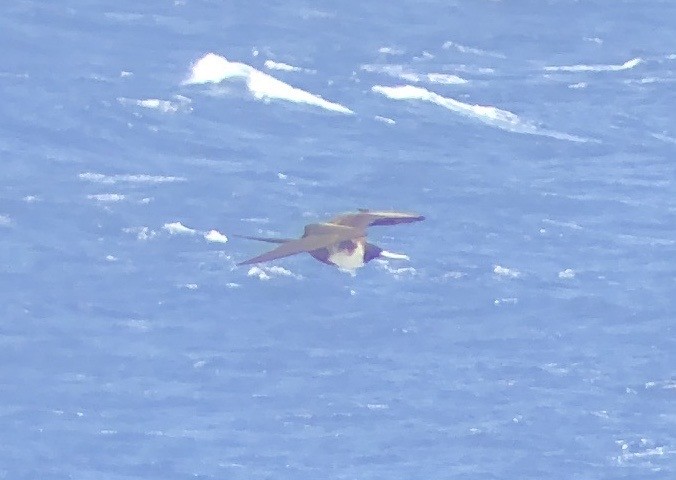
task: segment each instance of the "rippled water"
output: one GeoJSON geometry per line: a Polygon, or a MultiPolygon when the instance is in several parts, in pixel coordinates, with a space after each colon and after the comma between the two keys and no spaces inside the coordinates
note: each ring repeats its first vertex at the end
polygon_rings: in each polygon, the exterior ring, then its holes
{"type": "Polygon", "coordinates": [[[0,239],[1,244],[0,403],[0,477],[5,478],[606,478],[670,478],[676,470],[676,343],[673,331],[676,243],[674,82],[676,75],[672,2],[512,2],[353,3],[168,1],[151,3],[72,0],[58,3],[10,0],[0,19],[2,93],[0,239]],[[425,223],[370,229],[370,241],[411,260],[375,261],[351,276],[301,255],[253,267],[234,266],[268,247],[232,234],[295,237],[308,225],[357,208],[397,209],[425,214],[425,223]]]}

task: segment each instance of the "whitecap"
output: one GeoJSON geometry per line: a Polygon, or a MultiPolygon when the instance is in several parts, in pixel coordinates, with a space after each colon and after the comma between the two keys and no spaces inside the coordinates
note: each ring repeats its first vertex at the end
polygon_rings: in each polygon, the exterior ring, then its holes
{"type": "Polygon", "coordinates": [[[508,304],[512,304],[513,305],[518,303],[518,299],[514,297],[510,297],[506,298],[494,299],[494,305],[508,304]]]}
{"type": "Polygon", "coordinates": [[[391,125],[393,125],[396,123],[395,120],[392,119],[387,117],[379,116],[375,116],[374,119],[381,122],[391,125]]]}
{"type": "Polygon", "coordinates": [[[109,184],[114,184],[119,182],[140,183],[168,183],[185,181],[185,178],[181,177],[167,176],[162,176],[142,174],[133,174],[107,175],[99,173],[89,172],[79,173],[78,177],[82,180],[98,183],[109,184]]]}
{"type": "Polygon", "coordinates": [[[153,109],[165,113],[175,113],[181,110],[192,110],[189,106],[191,102],[190,98],[180,95],[175,95],[173,101],[157,99],[158,98],[136,99],[121,97],[117,99],[120,104],[127,105],[133,105],[149,109],[153,109]]]}
{"type": "Polygon", "coordinates": [[[244,80],[250,93],[258,100],[280,100],[317,106],[326,110],[347,114],[355,113],[346,107],[337,103],[331,102],[301,89],[294,87],[258,70],[247,64],[229,61],[223,57],[209,52],[192,65],[190,75],[182,84],[194,84],[219,83],[224,80],[237,79],[244,80]]]}
{"type": "Polygon", "coordinates": [[[480,56],[484,56],[503,59],[506,58],[503,54],[492,52],[473,47],[466,46],[452,41],[446,41],[442,46],[443,49],[448,49],[453,48],[461,53],[467,53],[476,55],[480,56]]]}
{"type": "Polygon", "coordinates": [[[226,243],[228,240],[227,236],[221,233],[216,230],[210,230],[210,231],[204,234],[204,237],[207,241],[217,243],[226,243]]]}
{"type": "Polygon", "coordinates": [[[294,72],[298,72],[303,70],[302,68],[294,66],[284,63],[280,62],[276,62],[272,60],[267,60],[263,63],[265,67],[271,70],[276,70],[294,72]]]}
{"type": "Polygon", "coordinates": [[[467,117],[474,118],[486,124],[512,132],[526,134],[545,136],[557,139],[578,142],[586,142],[591,140],[559,132],[539,128],[535,125],[523,120],[514,113],[491,106],[475,105],[461,102],[452,98],[445,97],[424,88],[410,85],[391,87],[376,85],[371,90],[394,100],[415,100],[426,101],[443,107],[449,110],[467,117]]]}
{"type": "Polygon", "coordinates": [[[549,66],[543,67],[545,71],[579,72],[597,72],[620,71],[631,69],[640,64],[643,60],[637,57],[630,60],[620,65],[610,64],[597,64],[591,65],[583,64],[564,66],[549,66]]]}
{"type": "Polygon", "coordinates": [[[587,41],[595,43],[599,45],[603,44],[603,40],[601,38],[595,37],[585,37],[584,40],[587,41]]]}
{"type": "Polygon", "coordinates": [[[141,227],[129,227],[121,229],[123,232],[128,233],[135,234],[138,240],[147,240],[152,238],[156,236],[156,232],[154,230],[150,230],[146,225],[141,227]]]}
{"type": "Polygon", "coordinates": [[[493,272],[497,275],[512,278],[517,278],[521,275],[519,271],[514,269],[512,269],[498,265],[497,264],[494,268],[493,272]]]}
{"type": "Polygon", "coordinates": [[[575,277],[576,272],[569,268],[558,273],[558,277],[561,279],[571,279],[575,277]]]}
{"type": "Polygon", "coordinates": [[[444,273],[441,278],[444,279],[451,279],[456,280],[461,278],[465,276],[466,274],[462,272],[456,271],[450,271],[445,273],[444,273]]]}
{"type": "Polygon", "coordinates": [[[446,85],[453,85],[464,84],[468,83],[468,81],[456,75],[451,74],[433,73],[428,73],[426,76],[427,80],[431,83],[446,85]]]}
{"type": "Polygon", "coordinates": [[[418,272],[414,267],[404,267],[394,268],[390,266],[387,262],[383,261],[380,264],[382,269],[386,271],[394,277],[398,279],[404,276],[416,276],[418,272]]]}
{"type": "Polygon", "coordinates": [[[393,276],[398,279],[404,276],[416,276],[418,273],[416,269],[412,267],[391,267],[388,260],[411,260],[406,254],[400,254],[383,250],[381,253],[381,258],[376,259],[377,264],[381,269],[386,271],[393,276]]]}
{"type": "Polygon", "coordinates": [[[382,54],[393,55],[401,55],[405,52],[401,49],[400,49],[393,47],[379,47],[378,52],[382,54]]]}
{"type": "Polygon", "coordinates": [[[581,230],[583,227],[576,223],[571,221],[572,222],[559,221],[547,218],[546,218],[541,221],[545,223],[556,226],[561,227],[569,228],[575,230],[581,230]]]}
{"type": "Polygon", "coordinates": [[[454,74],[436,73],[417,73],[412,71],[403,65],[393,64],[365,64],[360,67],[362,71],[373,73],[381,73],[394,78],[398,78],[410,82],[415,83],[426,82],[435,84],[454,85],[460,85],[470,83],[465,79],[454,74]]]}
{"type": "Polygon", "coordinates": [[[181,222],[174,222],[172,223],[165,223],[162,228],[167,231],[172,235],[177,234],[189,234],[191,235],[197,233],[197,231],[188,227],[184,226],[181,222]]]}
{"type": "Polygon", "coordinates": [[[125,199],[125,195],[121,194],[111,193],[104,194],[97,194],[87,195],[87,199],[94,200],[101,202],[117,202],[121,201],[125,199]]]}
{"type": "Polygon", "coordinates": [[[260,280],[265,281],[272,279],[274,277],[284,276],[299,279],[304,278],[300,275],[296,274],[282,267],[276,266],[252,266],[247,273],[247,276],[252,277],[256,277],[260,280]]]}
{"type": "Polygon", "coordinates": [[[667,143],[676,144],[676,138],[674,137],[669,136],[662,133],[653,133],[652,136],[657,139],[667,143]]]}

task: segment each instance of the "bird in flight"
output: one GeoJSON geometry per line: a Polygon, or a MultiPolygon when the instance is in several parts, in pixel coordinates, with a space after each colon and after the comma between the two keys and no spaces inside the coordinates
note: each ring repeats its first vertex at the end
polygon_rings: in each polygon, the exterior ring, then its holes
{"type": "Polygon", "coordinates": [[[243,238],[279,244],[277,248],[240,263],[237,265],[245,265],[270,261],[296,254],[306,252],[316,259],[324,263],[335,266],[343,270],[352,271],[363,266],[369,261],[379,257],[401,259],[407,259],[407,256],[388,252],[366,241],[366,229],[370,226],[383,226],[422,221],[425,217],[417,214],[389,211],[373,211],[361,209],[357,212],[341,214],[324,223],[309,224],[305,228],[303,236],[297,239],[283,239],[235,235],[243,238]]]}

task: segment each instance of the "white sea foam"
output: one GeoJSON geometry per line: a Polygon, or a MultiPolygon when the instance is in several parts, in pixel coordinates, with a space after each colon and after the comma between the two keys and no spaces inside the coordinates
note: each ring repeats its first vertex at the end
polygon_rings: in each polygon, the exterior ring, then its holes
{"type": "Polygon", "coordinates": [[[131,318],[133,319],[124,320],[116,322],[117,325],[124,328],[134,331],[141,332],[145,332],[151,330],[152,324],[150,321],[142,319],[137,319],[131,318]]]}
{"type": "Polygon", "coordinates": [[[216,243],[228,243],[228,237],[224,234],[214,229],[207,231],[202,231],[188,227],[179,222],[172,222],[170,223],[165,223],[162,228],[171,235],[182,234],[194,235],[197,234],[204,238],[207,242],[216,243]]]}
{"type": "Polygon", "coordinates": [[[392,47],[379,47],[378,52],[382,54],[395,55],[400,55],[404,53],[404,51],[403,50],[392,47]]]}
{"type": "Polygon", "coordinates": [[[676,380],[665,380],[663,381],[650,381],[645,383],[645,387],[646,389],[653,388],[672,389],[676,389],[676,380]]]}
{"type": "Polygon", "coordinates": [[[413,57],[413,59],[419,61],[430,60],[434,58],[435,58],[435,56],[429,52],[425,51],[423,51],[419,56],[413,57]]]}
{"type": "Polygon", "coordinates": [[[476,48],[467,46],[451,41],[446,41],[442,46],[443,49],[449,49],[453,48],[459,52],[472,54],[480,56],[486,56],[496,58],[506,58],[505,55],[476,48]]]}
{"type": "Polygon", "coordinates": [[[302,68],[294,66],[284,63],[280,62],[276,62],[272,60],[267,60],[263,63],[265,67],[271,70],[276,70],[285,71],[298,72],[303,70],[302,68]]]}
{"type": "Polygon", "coordinates": [[[630,85],[634,84],[643,85],[658,83],[674,82],[672,79],[657,77],[645,77],[638,79],[627,79],[623,82],[630,85]]]}
{"type": "Polygon", "coordinates": [[[398,267],[394,268],[390,266],[389,260],[402,260],[409,261],[410,259],[408,255],[383,250],[380,255],[383,258],[378,258],[376,261],[380,268],[388,272],[396,278],[400,278],[405,275],[410,276],[418,275],[416,269],[412,267],[398,267]]]}
{"type": "Polygon", "coordinates": [[[172,235],[177,234],[188,234],[192,235],[198,232],[197,231],[188,227],[184,226],[181,222],[174,222],[172,223],[165,223],[162,228],[167,231],[172,235]]]}
{"type": "Polygon", "coordinates": [[[510,297],[506,298],[494,299],[494,305],[509,304],[516,304],[518,303],[518,299],[514,297],[510,297]]]}
{"type": "Polygon", "coordinates": [[[653,133],[652,136],[657,139],[667,143],[676,144],[676,138],[674,137],[669,136],[662,133],[653,133]]]}
{"type": "Polygon", "coordinates": [[[221,233],[216,230],[210,230],[210,231],[204,234],[204,237],[207,241],[217,243],[226,243],[228,240],[227,236],[221,233]]]}
{"type": "Polygon", "coordinates": [[[426,76],[427,80],[432,83],[448,85],[460,84],[464,84],[468,83],[468,81],[458,76],[450,74],[434,73],[428,73],[426,76]]]}
{"type": "MultiPolygon", "coordinates": [[[[387,260],[378,259],[377,262],[380,268],[386,271],[394,277],[398,279],[404,276],[416,276],[418,272],[415,268],[411,267],[391,267],[387,260]]],[[[403,259],[402,257],[406,257],[405,259],[408,260],[408,256],[403,255],[395,257],[385,257],[388,258],[392,258],[403,259]]]]}
{"type": "Polygon", "coordinates": [[[676,241],[671,238],[662,238],[651,236],[635,235],[621,234],[617,237],[624,242],[634,245],[648,246],[653,247],[660,246],[660,247],[676,245],[676,241]]]}
{"type": "Polygon", "coordinates": [[[585,37],[584,40],[587,41],[595,43],[599,45],[603,44],[603,40],[601,38],[595,37],[585,37]]]}
{"type": "Polygon", "coordinates": [[[0,72],[0,78],[7,78],[22,79],[26,79],[30,78],[28,74],[26,73],[5,72],[0,72]]]}
{"type": "Polygon", "coordinates": [[[361,70],[372,73],[380,73],[409,82],[415,83],[426,82],[436,84],[453,85],[466,84],[468,81],[456,75],[441,73],[417,73],[402,65],[394,64],[366,64],[361,66],[361,70]]]}
{"type": "Polygon", "coordinates": [[[185,181],[185,178],[181,177],[167,176],[160,176],[143,174],[109,175],[91,172],[79,173],[78,177],[82,180],[98,183],[109,184],[114,184],[119,182],[138,183],[168,183],[185,181]]]}
{"type": "Polygon", "coordinates": [[[454,70],[460,72],[469,73],[473,75],[492,75],[496,72],[494,68],[486,67],[481,67],[474,65],[457,64],[459,65],[454,65],[454,70]]]}
{"type": "Polygon", "coordinates": [[[241,220],[246,222],[255,223],[260,223],[264,224],[269,223],[269,219],[267,218],[263,218],[251,217],[249,218],[242,218],[241,220]]]}
{"type": "Polygon", "coordinates": [[[302,275],[295,274],[289,270],[282,267],[276,266],[271,266],[269,267],[265,267],[267,271],[276,275],[283,276],[287,276],[298,279],[302,279],[302,275]]]}
{"type": "Polygon", "coordinates": [[[303,277],[292,272],[282,267],[276,266],[252,266],[247,273],[247,276],[252,277],[258,277],[259,280],[266,281],[271,279],[275,277],[283,276],[290,277],[297,279],[302,279],[303,277]]]}
{"type": "Polygon", "coordinates": [[[615,443],[621,447],[621,454],[615,457],[616,461],[621,464],[637,461],[645,461],[648,457],[661,456],[672,456],[676,454],[676,450],[663,445],[657,445],[653,440],[643,437],[634,441],[616,440],[615,443]]]}
{"type": "Polygon", "coordinates": [[[569,228],[575,230],[581,230],[583,227],[578,224],[574,222],[565,222],[554,220],[547,218],[546,218],[541,221],[545,223],[556,226],[561,227],[569,228]]]}
{"type": "Polygon", "coordinates": [[[571,279],[575,277],[575,271],[571,269],[566,269],[558,273],[558,277],[561,279],[571,279]]]}
{"type": "Polygon", "coordinates": [[[374,116],[375,120],[392,125],[396,124],[395,120],[392,119],[387,117],[379,116],[374,116]]]}
{"type": "Polygon", "coordinates": [[[237,79],[244,80],[250,93],[258,100],[280,100],[317,106],[326,110],[347,114],[355,113],[343,105],[325,100],[321,97],[292,86],[277,79],[246,64],[238,62],[230,62],[226,58],[209,52],[192,65],[190,76],[182,83],[189,84],[219,83],[225,80],[237,79]]]}
{"type": "Polygon", "coordinates": [[[598,72],[621,71],[631,69],[640,64],[643,60],[637,57],[630,60],[620,65],[608,64],[602,64],[588,65],[584,64],[564,66],[549,66],[543,67],[545,71],[579,72],[598,72]]]}
{"type": "Polygon", "coordinates": [[[175,113],[181,110],[191,110],[190,106],[191,100],[185,96],[179,95],[174,95],[174,101],[164,100],[154,98],[144,99],[133,99],[122,97],[117,98],[118,102],[124,105],[134,105],[149,109],[153,109],[165,113],[175,113]]]}
{"type": "Polygon", "coordinates": [[[125,199],[125,195],[121,194],[111,193],[104,194],[99,194],[87,195],[87,199],[95,200],[101,202],[117,202],[121,201],[125,199]]]}
{"type": "Polygon", "coordinates": [[[147,240],[155,237],[157,233],[153,230],[150,230],[146,225],[141,227],[132,227],[122,228],[123,232],[128,233],[135,234],[138,240],[147,240]]]}
{"type": "Polygon", "coordinates": [[[491,106],[474,105],[461,102],[457,100],[439,95],[424,88],[410,85],[391,87],[376,85],[371,90],[394,100],[413,100],[426,101],[443,107],[449,110],[467,117],[474,118],[486,124],[509,131],[517,133],[536,135],[577,142],[585,142],[590,140],[559,132],[539,128],[535,125],[520,118],[514,113],[491,106]]]}
{"type": "Polygon", "coordinates": [[[494,268],[493,272],[497,275],[513,278],[517,278],[521,275],[519,271],[514,269],[512,269],[498,265],[497,264],[494,268]]]}
{"type": "Polygon", "coordinates": [[[450,271],[445,273],[444,273],[441,278],[445,280],[447,279],[451,279],[456,280],[461,278],[467,275],[463,273],[458,271],[450,271]]]}
{"type": "Polygon", "coordinates": [[[247,276],[252,277],[257,277],[260,279],[258,280],[266,281],[271,279],[272,277],[266,273],[263,269],[257,266],[252,266],[247,273],[247,276]]]}

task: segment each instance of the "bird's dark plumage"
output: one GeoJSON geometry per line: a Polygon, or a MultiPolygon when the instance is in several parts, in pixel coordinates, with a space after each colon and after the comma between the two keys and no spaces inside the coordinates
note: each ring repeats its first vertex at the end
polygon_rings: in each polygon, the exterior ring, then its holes
{"type": "Polygon", "coordinates": [[[366,229],[370,226],[393,225],[401,223],[409,223],[424,220],[424,216],[400,212],[359,210],[358,212],[338,215],[325,223],[310,224],[306,226],[303,236],[298,239],[282,239],[246,236],[239,236],[244,238],[279,244],[277,248],[253,258],[237,264],[244,265],[269,261],[304,252],[308,252],[315,258],[325,263],[331,264],[348,270],[352,270],[381,255],[382,249],[366,242],[366,229]]]}

